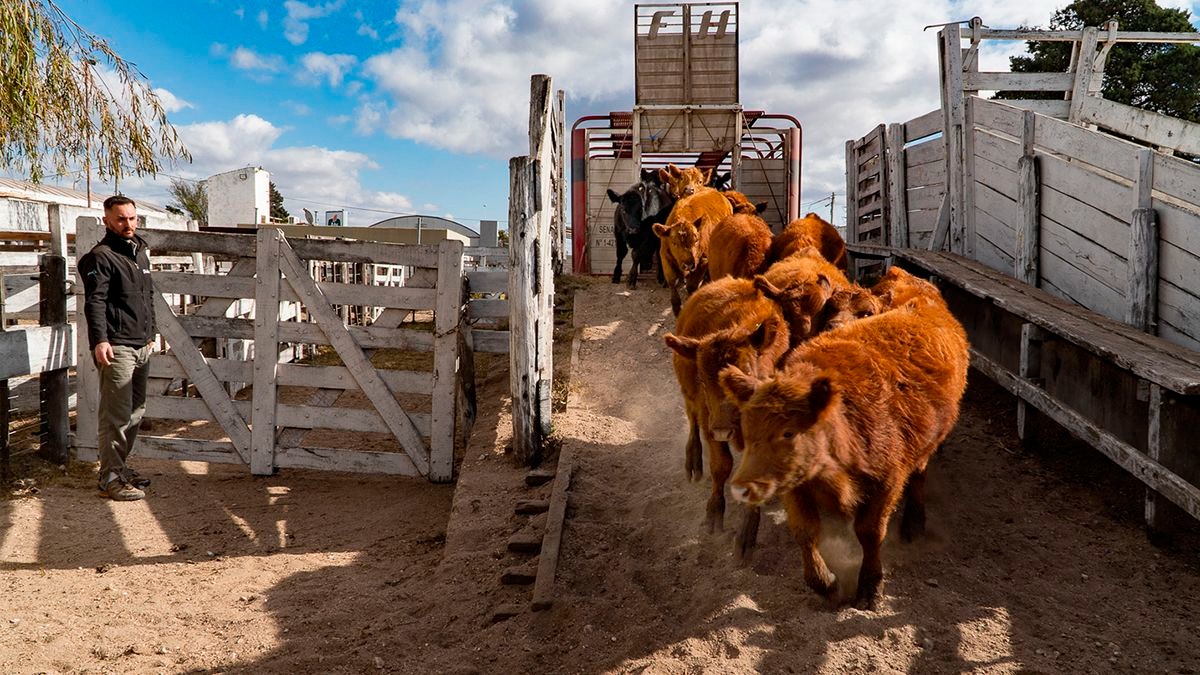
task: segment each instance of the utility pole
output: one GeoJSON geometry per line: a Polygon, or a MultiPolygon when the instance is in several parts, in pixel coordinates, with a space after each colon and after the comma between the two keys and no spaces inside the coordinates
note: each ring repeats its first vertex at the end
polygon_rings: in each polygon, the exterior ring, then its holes
{"type": "Polygon", "coordinates": [[[834,218],[834,206],[836,194],[837,193],[831,192],[830,201],[830,215],[829,222],[832,223],[834,218]]]}

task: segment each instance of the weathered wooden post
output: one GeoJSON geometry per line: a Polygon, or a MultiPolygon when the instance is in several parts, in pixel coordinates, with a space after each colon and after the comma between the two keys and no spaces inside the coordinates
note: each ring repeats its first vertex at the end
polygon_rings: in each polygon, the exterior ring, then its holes
{"type": "MultiPolygon", "coordinates": [[[[1018,206],[1021,218],[1016,230],[1015,277],[1021,281],[1035,287],[1040,285],[1040,165],[1034,149],[1036,122],[1036,114],[1032,111],[1024,111],[1022,136],[1023,152],[1018,161],[1018,206]]],[[[1018,375],[1036,386],[1042,386],[1041,371],[1041,346],[1044,339],[1042,330],[1035,324],[1026,322],[1022,324],[1018,375]]],[[[1037,410],[1023,399],[1017,399],[1017,424],[1018,436],[1023,443],[1032,446],[1039,442],[1039,432],[1042,421],[1037,410]]]]}
{"type": "MultiPolygon", "coordinates": [[[[9,419],[10,412],[9,391],[8,378],[2,378],[0,382],[0,484],[6,484],[10,479],[9,419]]],[[[7,329],[7,321],[5,309],[6,292],[3,275],[0,273],[0,334],[7,329]]]]}
{"type": "Polygon", "coordinates": [[[449,482],[453,475],[454,442],[458,393],[459,359],[464,357],[458,351],[459,339],[458,332],[462,324],[462,313],[464,304],[463,285],[463,247],[461,242],[448,240],[439,242],[434,337],[434,386],[432,394],[432,411],[428,478],[435,482],[449,482]]]}
{"type": "MultiPolygon", "coordinates": [[[[963,139],[965,120],[963,93],[963,61],[961,43],[961,27],[958,23],[945,26],[939,33],[939,46],[941,69],[941,99],[943,114],[944,141],[946,153],[946,176],[947,198],[944,207],[948,225],[948,247],[950,251],[961,254],[965,252],[964,179],[963,139]]],[[[939,221],[943,216],[939,212],[939,221]]]]}
{"type": "MultiPolygon", "coordinates": [[[[98,424],[99,374],[95,366],[89,344],[84,305],[84,288],[81,279],[76,278],[75,290],[77,311],[75,316],[76,348],[76,387],[77,393],[75,446],[77,460],[94,461],[98,458],[98,424]]],[[[99,218],[82,216],[76,219],[76,271],[79,258],[86,254],[103,237],[104,227],[99,218]]]]}
{"type": "Polygon", "coordinates": [[[534,463],[540,454],[541,435],[538,420],[536,351],[538,271],[535,259],[536,234],[532,216],[535,210],[533,192],[536,188],[536,160],[523,156],[510,159],[510,194],[509,217],[510,239],[509,299],[510,307],[510,388],[513,410],[513,451],[517,461],[525,464],[534,463]]]}
{"type": "MultiPolygon", "coordinates": [[[[66,367],[43,371],[39,375],[41,429],[43,433],[40,444],[41,454],[47,459],[59,464],[66,464],[69,460],[69,442],[68,371],[66,367]]],[[[40,260],[40,279],[39,326],[65,326],[67,317],[66,306],[66,260],[62,255],[46,254],[40,260]]]]}
{"type": "Polygon", "coordinates": [[[530,156],[536,160],[536,183],[534,197],[535,254],[533,262],[537,267],[538,282],[536,311],[537,315],[537,349],[536,362],[538,375],[537,388],[538,422],[542,436],[548,436],[551,432],[553,365],[553,312],[555,288],[554,281],[554,239],[552,217],[557,207],[552,203],[557,153],[554,144],[555,130],[552,82],[550,76],[537,74],[531,77],[530,115],[529,126],[530,156]]]}
{"type": "Polygon", "coordinates": [[[898,248],[907,248],[909,244],[909,235],[907,215],[905,160],[904,148],[905,140],[904,123],[892,123],[887,126],[886,134],[885,153],[887,165],[887,187],[888,211],[890,219],[888,245],[898,248]]]}

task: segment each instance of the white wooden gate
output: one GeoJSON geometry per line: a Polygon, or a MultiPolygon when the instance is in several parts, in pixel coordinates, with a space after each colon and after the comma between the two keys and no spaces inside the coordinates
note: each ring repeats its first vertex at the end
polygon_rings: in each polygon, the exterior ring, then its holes
{"type": "MultiPolygon", "coordinates": [[[[166,434],[142,433],[134,452],[141,456],[248,464],[254,474],[270,474],[277,466],[417,475],[441,482],[452,478],[457,409],[460,341],[465,299],[461,241],[444,241],[436,245],[412,246],[359,241],[288,239],[276,229],[262,229],[251,235],[142,230],[152,251],[189,253],[224,261],[225,275],[206,265],[207,274],[155,272],[157,325],[168,349],[151,357],[151,382],[184,381],[180,396],[159,385],[147,393],[147,417],[181,421],[184,425],[166,434]],[[408,287],[315,282],[309,274],[307,260],[408,266],[416,270],[408,287]],[[399,447],[394,451],[324,447],[304,441],[311,430],[324,430],[389,435],[399,447]],[[432,353],[432,372],[378,369],[370,362],[373,351],[383,348],[432,353]],[[280,343],[331,346],[341,365],[306,365],[280,362],[280,343]],[[244,359],[202,352],[201,343],[208,339],[253,341],[255,355],[244,359]],[[347,328],[333,307],[350,304],[384,308],[372,325],[347,328]],[[181,317],[162,295],[183,294],[204,298],[181,317]],[[303,403],[279,398],[279,386],[316,388],[303,403]],[[359,392],[369,406],[336,405],[345,392],[359,392]],[[198,439],[186,427],[206,420],[210,438],[198,439]],[[231,306],[253,300],[253,319],[240,317],[231,306]],[[230,395],[230,383],[253,383],[251,394],[230,395]],[[407,316],[426,318],[432,313],[432,330],[419,329],[422,323],[403,323],[407,316]],[[411,401],[427,395],[428,404],[411,401]],[[193,386],[199,398],[187,396],[193,386]]],[[[80,340],[77,452],[80,459],[96,458],[97,374],[84,340],[80,340]]],[[[101,232],[90,231],[80,241],[98,241],[101,232]]]]}

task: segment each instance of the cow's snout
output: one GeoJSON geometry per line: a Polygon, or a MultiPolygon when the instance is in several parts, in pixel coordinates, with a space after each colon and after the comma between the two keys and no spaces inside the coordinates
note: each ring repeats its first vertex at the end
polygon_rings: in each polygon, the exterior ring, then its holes
{"type": "Polygon", "coordinates": [[[732,441],[733,433],[733,428],[713,428],[711,431],[713,439],[719,442],[728,442],[732,441]]]}
{"type": "Polygon", "coordinates": [[[774,485],[771,483],[755,481],[735,481],[730,484],[731,495],[737,500],[753,505],[761,504],[771,497],[774,492],[774,485]]]}

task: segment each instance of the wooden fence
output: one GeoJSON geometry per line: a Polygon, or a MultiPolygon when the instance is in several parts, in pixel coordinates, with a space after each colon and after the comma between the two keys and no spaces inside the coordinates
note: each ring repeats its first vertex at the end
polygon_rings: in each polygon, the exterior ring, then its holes
{"type": "MultiPolygon", "coordinates": [[[[888,125],[879,144],[879,128],[847,145],[847,186],[882,185],[882,195],[860,190],[847,206],[851,242],[886,244],[893,259],[943,280],[943,291],[966,325],[973,344],[973,365],[1021,397],[1017,423],[1022,437],[1032,436],[1038,414],[1046,415],[1088,441],[1150,486],[1146,517],[1153,525],[1162,521],[1161,495],[1200,519],[1200,458],[1182,449],[1200,415],[1200,253],[1200,165],[1172,153],[1200,154],[1200,125],[1104,100],[1098,94],[1109,48],[1119,42],[1194,42],[1196,34],[1121,33],[1114,25],[1071,32],[989,30],[974,21],[965,34],[959,25],[947,26],[938,36],[942,62],[943,108],[905,123],[888,125]],[[1066,73],[979,73],[976,52],[984,39],[1048,39],[1073,41],[1072,68],[1066,73]],[[977,95],[982,90],[1062,92],[1064,100],[990,100],[977,95]],[[886,215],[882,228],[873,224],[879,211],[886,215]],[[882,182],[873,177],[879,166],[886,167],[882,182]],[[869,154],[882,147],[880,161],[869,154]],[[950,253],[929,255],[923,249],[950,253]]],[[[873,254],[859,245],[859,256],[873,254]]]]}
{"type": "MultiPolygon", "coordinates": [[[[445,241],[435,246],[409,246],[345,240],[289,239],[276,229],[263,229],[252,235],[141,230],[153,251],[191,255],[197,254],[231,262],[228,274],[154,273],[157,325],[169,348],[151,358],[151,377],[159,381],[186,380],[200,397],[169,395],[174,388],[153,388],[147,395],[147,417],[179,422],[168,434],[141,434],[136,451],[141,456],[248,464],[254,474],[270,474],[277,466],[421,475],[440,482],[452,478],[455,431],[470,421],[460,392],[467,388],[462,370],[472,351],[507,351],[507,336],[496,331],[477,331],[466,340],[467,294],[502,291],[506,274],[487,269],[464,275],[462,242],[445,241]],[[416,269],[408,287],[392,287],[313,281],[307,260],[343,263],[402,265],[416,269]],[[386,435],[398,445],[398,451],[345,449],[304,442],[313,430],[386,435]],[[377,369],[369,359],[380,348],[432,353],[432,371],[377,369]],[[280,343],[331,346],[341,365],[307,365],[278,362],[280,343]],[[245,359],[204,354],[204,340],[211,338],[252,340],[255,354],[245,359]],[[368,327],[346,326],[334,307],[353,303],[384,309],[368,327]],[[203,298],[181,316],[162,296],[183,293],[203,298]],[[281,386],[317,388],[302,402],[280,400],[281,386]],[[191,439],[183,430],[198,421],[208,422],[217,438],[191,439]],[[226,315],[237,300],[253,300],[253,319],[226,315]],[[370,408],[335,406],[346,391],[358,392],[370,408]],[[431,331],[403,320],[414,312],[432,314],[431,331]],[[304,309],[289,320],[279,320],[281,302],[299,303],[304,309]],[[227,383],[253,383],[249,398],[229,395],[227,383]]],[[[76,443],[79,459],[96,458],[97,373],[86,351],[86,340],[79,340],[79,404],[76,443]]],[[[79,232],[84,242],[100,238],[99,230],[79,232]]],[[[504,308],[493,305],[482,312],[493,313],[504,308]]],[[[81,316],[77,330],[86,335],[81,316]]]]}

